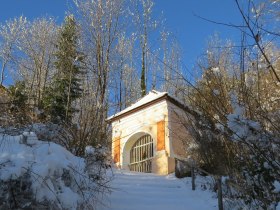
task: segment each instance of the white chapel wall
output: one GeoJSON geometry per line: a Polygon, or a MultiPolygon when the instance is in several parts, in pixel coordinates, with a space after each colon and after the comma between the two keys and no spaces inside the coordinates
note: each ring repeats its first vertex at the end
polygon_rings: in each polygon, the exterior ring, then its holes
{"type": "MultiPolygon", "coordinates": [[[[157,122],[163,120],[167,121],[168,116],[167,107],[167,102],[164,100],[162,101],[133,113],[113,122],[112,124],[113,134],[113,139],[120,137],[120,163],[121,168],[128,169],[128,157],[124,155],[129,155],[129,151],[124,152],[124,149],[130,149],[133,144],[140,136],[134,135],[139,133],[140,135],[146,133],[151,135],[154,141],[154,155],[156,151],[157,133],[157,122]],[[133,141],[127,143],[128,140],[132,140],[133,141]],[[131,145],[125,145],[129,143],[131,145]],[[130,137],[134,137],[133,139],[130,137]]],[[[169,135],[167,127],[167,123],[165,123],[166,128],[165,129],[165,138],[166,152],[170,155],[170,146],[168,140],[168,135],[169,135]]],[[[115,146],[113,141],[112,147],[115,146]]]]}

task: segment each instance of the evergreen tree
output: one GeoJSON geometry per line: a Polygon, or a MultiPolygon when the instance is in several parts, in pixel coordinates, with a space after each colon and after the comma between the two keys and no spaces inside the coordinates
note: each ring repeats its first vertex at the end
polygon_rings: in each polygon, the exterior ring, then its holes
{"type": "Polygon", "coordinates": [[[44,102],[44,106],[51,118],[56,121],[60,119],[67,122],[71,121],[72,115],[76,110],[73,106],[73,102],[81,96],[82,90],[80,86],[80,79],[79,77],[83,74],[81,64],[83,58],[82,54],[78,52],[77,47],[78,34],[75,20],[73,16],[67,16],[65,19],[65,23],[62,27],[60,33],[57,44],[56,60],[55,65],[57,72],[54,77],[50,87],[46,91],[44,102]]]}
{"type": "Polygon", "coordinates": [[[145,54],[143,49],[142,63],[141,78],[141,95],[143,98],[146,94],[146,82],[145,69],[146,71],[145,66],[145,54]]]}

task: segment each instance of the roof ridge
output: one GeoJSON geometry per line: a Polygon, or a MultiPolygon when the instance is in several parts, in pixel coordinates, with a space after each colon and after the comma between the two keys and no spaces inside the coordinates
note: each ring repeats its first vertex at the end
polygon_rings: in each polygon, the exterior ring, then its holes
{"type": "Polygon", "coordinates": [[[154,89],[152,90],[147,93],[145,93],[147,94],[142,97],[138,99],[133,103],[124,109],[124,110],[129,107],[137,103],[143,99],[151,93],[159,94],[162,93],[166,93],[164,92],[160,92],[154,89]]]}

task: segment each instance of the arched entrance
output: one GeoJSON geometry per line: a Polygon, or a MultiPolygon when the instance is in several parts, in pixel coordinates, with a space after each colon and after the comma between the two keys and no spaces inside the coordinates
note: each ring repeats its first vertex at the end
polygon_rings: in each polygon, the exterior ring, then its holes
{"type": "Polygon", "coordinates": [[[130,160],[129,167],[131,171],[143,172],[147,173],[151,173],[152,171],[152,159],[154,154],[153,149],[153,140],[151,136],[147,134],[145,135],[140,137],[133,145],[130,151],[130,160]]]}

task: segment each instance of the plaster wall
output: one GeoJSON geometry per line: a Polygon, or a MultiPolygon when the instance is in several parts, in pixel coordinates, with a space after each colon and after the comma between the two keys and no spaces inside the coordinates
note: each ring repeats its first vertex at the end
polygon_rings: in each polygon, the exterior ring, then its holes
{"type": "Polygon", "coordinates": [[[186,113],[181,109],[172,103],[168,101],[168,126],[169,134],[170,148],[172,148],[171,152],[170,157],[181,159],[185,159],[187,157],[186,148],[190,141],[191,141],[191,137],[188,132],[186,128],[186,123],[188,120],[186,113]]]}

